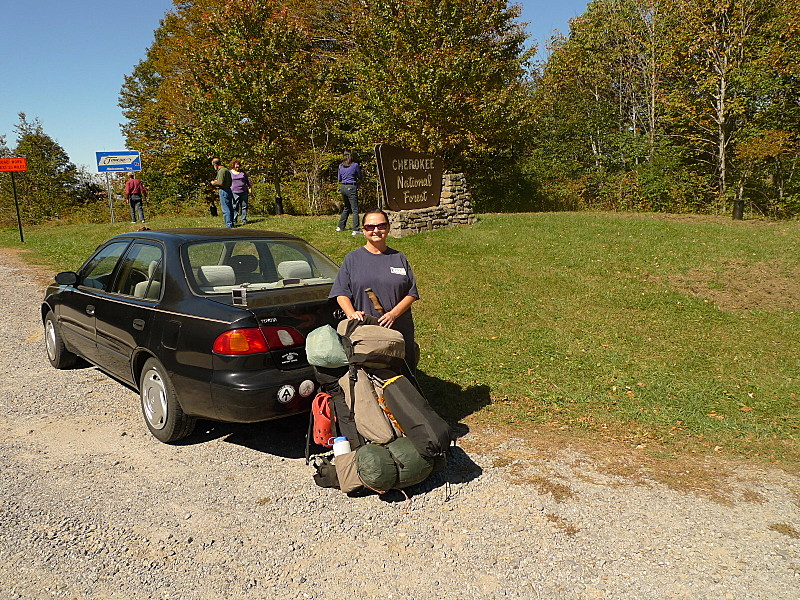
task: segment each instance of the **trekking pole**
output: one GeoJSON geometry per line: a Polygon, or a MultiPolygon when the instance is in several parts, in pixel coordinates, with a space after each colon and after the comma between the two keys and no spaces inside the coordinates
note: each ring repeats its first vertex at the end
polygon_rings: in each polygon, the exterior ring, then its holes
{"type": "Polygon", "coordinates": [[[376,311],[381,316],[385,314],[385,311],[377,297],[372,288],[366,288],[365,292],[368,296],[373,306],[376,311]]]}
{"type": "MultiPolygon", "coordinates": [[[[365,292],[368,296],[374,308],[379,315],[385,314],[385,311],[372,288],[365,288],[365,292]]],[[[407,360],[404,357],[402,360],[405,366],[406,375],[411,379],[414,385],[421,394],[422,392],[421,387],[410,367],[407,360]]]]}

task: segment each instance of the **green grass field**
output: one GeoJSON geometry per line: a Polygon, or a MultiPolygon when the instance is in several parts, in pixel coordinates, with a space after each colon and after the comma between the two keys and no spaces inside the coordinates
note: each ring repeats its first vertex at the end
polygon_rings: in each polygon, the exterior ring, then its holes
{"type": "MultiPolygon", "coordinates": [[[[449,418],[533,428],[547,424],[579,435],[649,448],[663,456],[699,451],[754,457],[798,465],[800,362],[800,224],[652,215],[558,213],[554,214],[482,215],[478,224],[390,240],[390,245],[406,253],[416,273],[422,298],[414,308],[422,356],[420,377],[431,402],[449,418]]],[[[77,268],[99,242],[132,226],[126,223],[114,225],[43,225],[25,230],[29,260],[50,265],[56,270],[77,268]]],[[[335,217],[263,217],[249,227],[286,231],[302,236],[338,261],[364,240],[335,232],[335,217]]],[[[219,219],[155,219],[147,225],[154,228],[219,225],[219,219]]],[[[21,247],[16,229],[0,232],[0,245],[21,247]]]]}

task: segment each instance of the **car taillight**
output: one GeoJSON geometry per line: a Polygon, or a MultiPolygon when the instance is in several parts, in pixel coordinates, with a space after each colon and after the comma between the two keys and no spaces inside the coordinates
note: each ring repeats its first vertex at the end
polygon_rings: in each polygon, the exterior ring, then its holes
{"type": "Polygon", "coordinates": [[[259,328],[236,329],[224,332],[217,337],[213,345],[213,351],[218,354],[229,355],[240,355],[262,353],[286,347],[301,345],[305,341],[300,331],[287,327],[267,326],[259,328]]]}

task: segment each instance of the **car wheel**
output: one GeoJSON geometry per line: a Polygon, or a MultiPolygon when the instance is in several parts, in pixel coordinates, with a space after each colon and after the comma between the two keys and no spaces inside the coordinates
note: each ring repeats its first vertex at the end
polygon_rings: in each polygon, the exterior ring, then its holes
{"type": "Polygon", "coordinates": [[[48,312],[45,318],[44,326],[45,328],[45,341],[48,358],[52,366],[58,369],[68,369],[74,366],[78,360],[78,356],[67,349],[61,337],[53,312],[48,312]]]}
{"type": "Polygon", "coordinates": [[[162,442],[169,443],[177,441],[191,434],[194,428],[196,419],[185,414],[180,406],[172,383],[163,365],[156,359],[150,358],[145,363],[140,380],[140,393],[142,412],[148,428],[153,435],[162,442]]]}

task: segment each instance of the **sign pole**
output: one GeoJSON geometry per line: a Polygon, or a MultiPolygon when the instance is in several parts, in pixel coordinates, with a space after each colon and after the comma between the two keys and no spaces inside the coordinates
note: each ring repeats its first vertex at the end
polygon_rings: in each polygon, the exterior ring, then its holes
{"type": "Polygon", "coordinates": [[[20,241],[24,243],[23,231],[17,195],[14,174],[16,172],[20,172],[27,171],[27,157],[9,157],[7,158],[0,158],[0,172],[10,172],[16,213],[20,236],[20,241]]]}
{"type": "Polygon", "coordinates": [[[108,172],[106,172],[106,176],[107,190],[109,201],[111,221],[113,225],[115,222],[115,216],[113,204],[113,200],[112,189],[110,180],[108,172]]]}
{"type": "Polygon", "coordinates": [[[107,185],[111,218],[111,224],[115,223],[115,215],[113,203],[113,195],[112,188],[108,173],[115,172],[141,171],[141,157],[139,151],[129,151],[124,151],[110,152],[104,151],[96,153],[98,173],[105,172],[107,185]]]}
{"type": "Polygon", "coordinates": [[[21,243],[24,243],[24,238],[22,225],[17,195],[15,183],[14,170],[11,173],[11,178],[13,194],[16,213],[21,243]]]}

